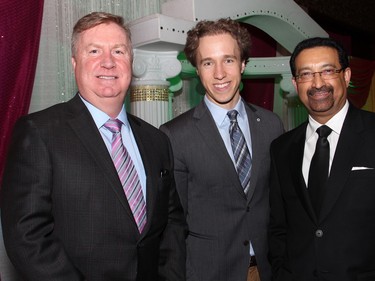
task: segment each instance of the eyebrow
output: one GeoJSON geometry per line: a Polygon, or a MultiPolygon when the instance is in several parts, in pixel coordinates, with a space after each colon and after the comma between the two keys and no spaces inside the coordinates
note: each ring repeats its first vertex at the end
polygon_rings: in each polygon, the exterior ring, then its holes
{"type": "MultiPolygon", "coordinates": [[[[215,60],[216,59],[214,59],[211,57],[206,57],[208,58],[204,58],[199,61],[199,63],[203,63],[203,62],[215,60]]],[[[237,56],[233,55],[225,55],[223,56],[224,60],[229,58],[234,59],[238,59],[237,56]]]]}
{"type": "MultiPolygon", "coordinates": [[[[322,68],[328,67],[332,67],[336,68],[337,66],[331,63],[325,63],[327,64],[323,64],[323,65],[319,67],[322,68]]],[[[304,67],[301,68],[297,70],[299,71],[308,70],[309,70],[313,69],[312,68],[308,66],[304,67]]]]}
{"type": "MultiPolygon", "coordinates": [[[[95,47],[100,48],[104,45],[103,44],[97,43],[92,43],[88,44],[88,47],[95,47]]],[[[118,43],[120,44],[116,44],[111,48],[117,48],[122,47],[126,49],[127,47],[127,45],[126,44],[118,43]]]]}

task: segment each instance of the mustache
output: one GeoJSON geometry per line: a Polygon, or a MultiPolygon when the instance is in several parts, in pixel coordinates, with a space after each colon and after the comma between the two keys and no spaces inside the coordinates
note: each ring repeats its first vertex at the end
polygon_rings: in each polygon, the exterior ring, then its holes
{"type": "Polygon", "coordinates": [[[319,88],[310,88],[307,92],[307,94],[312,96],[316,93],[323,92],[329,92],[333,93],[333,88],[334,87],[325,85],[319,88]]]}

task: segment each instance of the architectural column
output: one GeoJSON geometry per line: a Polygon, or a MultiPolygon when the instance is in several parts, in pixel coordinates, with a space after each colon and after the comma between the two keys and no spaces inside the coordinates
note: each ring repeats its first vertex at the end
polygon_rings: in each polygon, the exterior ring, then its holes
{"type": "MultiPolygon", "coordinates": [[[[178,52],[176,51],[162,51],[164,52],[134,49],[133,74],[133,78],[130,91],[130,107],[131,113],[141,118],[156,127],[158,127],[169,120],[169,116],[170,83],[167,79],[177,76],[181,71],[181,64],[177,58],[178,52]]],[[[180,90],[174,88],[173,91],[180,90]]]]}
{"type": "Polygon", "coordinates": [[[293,77],[291,73],[282,73],[281,76],[282,76],[282,80],[280,82],[280,86],[283,91],[286,92],[288,97],[296,97],[297,95],[296,89],[295,89],[293,85],[292,80],[293,77]]]}
{"type": "Polygon", "coordinates": [[[292,74],[283,73],[281,83],[280,81],[280,86],[284,93],[283,97],[284,103],[283,113],[282,115],[285,122],[284,123],[285,129],[288,130],[295,128],[303,122],[307,120],[308,115],[306,110],[300,100],[297,92],[292,82],[292,74]]]}

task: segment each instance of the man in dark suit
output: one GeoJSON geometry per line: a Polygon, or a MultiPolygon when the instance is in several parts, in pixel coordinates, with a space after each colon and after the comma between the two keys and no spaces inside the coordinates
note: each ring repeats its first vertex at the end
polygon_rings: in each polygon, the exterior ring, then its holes
{"type": "Polygon", "coordinates": [[[94,12],[80,19],[74,27],[72,39],[72,61],[79,92],[72,100],[22,118],[16,124],[5,172],[2,190],[2,223],[6,249],[10,259],[24,280],[46,281],[55,280],[71,281],[76,280],[104,281],[119,280],[128,281],[185,280],[185,221],[173,178],[173,157],[168,139],[162,132],[136,117],[125,113],[124,99],[131,80],[132,52],[130,34],[121,17],[105,13],[94,12]],[[125,187],[134,187],[139,214],[136,218],[125,187]],[[118,163],[126,164],[132,171],[117,174],[118,163]],[[120,132],[112,132],[107,120],[118,124],[120,132]],[[124,158],[115,156],[114,147],[119,148],[121,157],[128,153],[125,163],[124,158]],[[123,179],[130,175],[134,181],[130,183],[123,179]]]}
{"type": "Polygon", "coordinates": [[[271,184],[270,199],[271,207],[270,230],[270,257],[275,281],[311,281],[315,280],[336,281],[375,280],[375,145],[375,114],[357,109],[347,101],[347,90],[351,76],[347,55],[342,47],[331,38],[311,38],[303,41],[297,45],[291,57],[290,62],[294,85],[302,102],[309,112],[308,121],[274,141],[271,147],[271,184]],[[327,155],[325,160],[319,163],[320,172],[315,176],[315,163],[317,154],[327,155]],[[328,129],[329,136],[323,136],[321,126],[328,129]],[[328,148],[325,154],[323,147],[328,148]],[[316,130],[322,135],[319,137],[316,130]]]}
{"type": "MultiPolygon", "coordinates": [[[[271,280],[271,270],[267,258],[267,228],[269,212],[269,144],[283,132],[283,125],[277,115],[260,107],[246,103],[240,96],[241,77],[250,53],[250,37],[247,30],[231,19],[221,19],[217,21],[201,21],[188,33],[185,54],[196,70],[206,91],[204,100],[196,107],[160,127],[170,137],[175,160],[175,174],[176,184],[188,223],[189,233],[187,240],[187,281],[235,281],[258,280],[267,281],[271,280]],[[233,124],[239,127],[246,145],[240,151],[248,151],[250,165],[245,164],[243,170],[232,148],[232,143],[236,138],[231,133],[233,124]],[[245,183],[237,172],[248,175],[251,179],[245,183]],[[230,121],[233,111],[237,116],[237,121],[230,121]]],[[[245,158],[244,153],[238,159],[245,158]]]]}

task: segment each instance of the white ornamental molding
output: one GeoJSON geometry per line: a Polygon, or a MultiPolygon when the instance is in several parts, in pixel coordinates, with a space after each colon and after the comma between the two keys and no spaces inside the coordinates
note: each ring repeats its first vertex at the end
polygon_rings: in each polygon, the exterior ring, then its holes
{"type": "Polygon", "coordinates": [[[163,52],[159,51],[158,52],[143,50],[134,49],[133,72],[133,84],[165,84],[169,85],[167,79],[177,76],[181,71],[181,62],[177,59],[178,51],[167,51],[163,52]]]}

